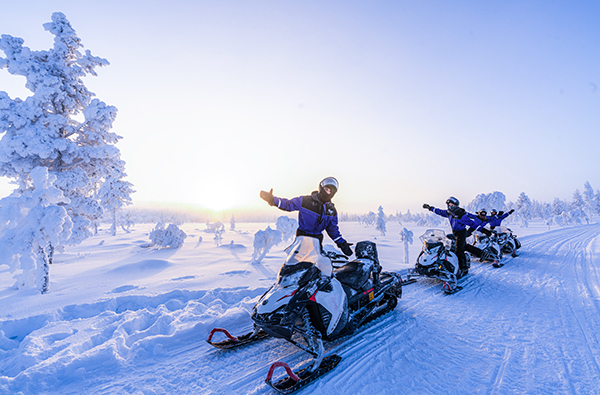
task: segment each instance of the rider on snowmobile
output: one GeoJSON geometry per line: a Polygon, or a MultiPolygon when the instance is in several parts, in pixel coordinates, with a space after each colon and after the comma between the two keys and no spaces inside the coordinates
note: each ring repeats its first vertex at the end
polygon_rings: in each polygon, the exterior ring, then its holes
{"type": "Polygon", "coordinates": [[[503,213],[502,211],[498,212],[494,209],[492,209],[490,213],[491,214],[489,218],[490,229],[494,229],[496,226],[500,226],[502,221],[507,217],[514,212],[514,209],[512,209],[508,212],[507,213],[503,213]]]}
{"type": "Polygon", "coordinates": [[[487,209],[480,209],[475,215],[467,212],[467,214],[474,222],[474,226],[468,231],[467,236],[469,236],[476,230],[487,235],[488,237],[491,236],[491,232],[484,227],[490,222],[491,218],[487,216],[487,209]]]}
{"type": "Polygon", "coordinates": [[[477,250],[479,250],[479,257],[481,253],[479,249],[473,246],[467,247],[466,239],[467,237],[468,227],[476,228],[476,224],[469,216],[465,210],[459,206],[460,202],[457,198],[451,196],[446,201],[447,209],[445,210],[438,209],[428,204],[423,204],[423,208],[433,212],[438,215],[448,218],[454,235],[456,239],[456,252],[459,262],[459,266],[461,273],[461,277],[468,273],[468,268],[465,253],[465,248],[477,255],[477,250]]]}
{"type": "Polygon", "coordinates": [[[350,256],[354,253],[350,247],[352,244],[348,243],[342,236],[339,230],[337,212],[334,205],[331,200],[338,190],[339,186],[337,179],[333,177],[327,177],[319,183],[318,191],[314,191],[309,195],[300,196],[290,199],[275,197],[272,188],[269,192],[263,191],[260,192],[260,197],[272,206],[276,206],[283,211],[299,211],[298,220],[298,228],[295,236],[308,236],[317,238],[322,245],[323,239],[323,233],[324,229],[346,256],[350,256]]]}

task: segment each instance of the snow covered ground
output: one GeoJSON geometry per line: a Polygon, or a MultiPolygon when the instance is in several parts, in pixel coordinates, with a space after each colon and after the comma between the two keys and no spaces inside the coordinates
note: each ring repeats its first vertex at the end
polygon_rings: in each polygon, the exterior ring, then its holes
{"type": "MultiPolygon", "coordinates": [[[[250,312],[255,301],[273,282],[284,257],[285,241],[274,248],[260,264],[251,264],[254,233],[268,225],[237,223],[235,232],[227,230],[219,247],[204,224],[188,224],[181,227],[189,235],[181,249],[144,248],[152,225],[139,225],[131,232],[111,237],[105,232],[57,255],[51,269],[50,294],[10,289],[13,280],[7,266],[0,266],[0,394],[272,394],[264,380],[270,364],[281,359],[295,368],[307,360],[306,354],[280,339],[269,339],[234,351],[218,351],[205,342],[210,329],[218,325],[238,335],[251,329],[250,312]]],[[[527,229],[511,226],[522,242],[521,257],[506,258],[506,265],[498,269],[475,261],[460,293],[443,295],[440,284],[430,279],[407,285],[396,309],[348,338],[327,344],[327,349],[344,357],[336,369],[297,393],[341,394],[402,393],[431,394],[585,394],[600,393],[600,224],[550,229],[532,222],[527,229]]],[[[413,231],[415,241],[410,247],[410,264],[405,264],[399,224],[387,223],[387,236],[355,223],[341,222],[341,232],[349,241],[369,240],[376,241],[384,271],[401,271],[412,266],[421,247],[418,238],[426,229],[407,224],[403,226],[413,231]]]]}

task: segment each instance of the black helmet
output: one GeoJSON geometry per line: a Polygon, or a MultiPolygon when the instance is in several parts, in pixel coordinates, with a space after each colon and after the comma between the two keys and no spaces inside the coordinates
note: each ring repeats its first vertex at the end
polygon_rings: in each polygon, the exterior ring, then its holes
{"type": "Polygon", "coordinates": [[[491,209],[490,211],[490,215],[492,215],[492,216],[497,214],[497,210],[495,209],[491,209]]]}
{"type": "Polygon", "coordinates": [[[487,216],[487,211],[484,207],[484,209],[480,209],[477,213],[479,215],[487,216]]]}
{"type": "Polygon", "coordinates": [[[452,196],[446,200],[446,205],[449,205],[451,203],[457,206],[461,205],[460,204],[459,200],[456,198],[452,196]]]}
{"type": "Polygon", "coordinates": [[[319,183],[318,195],[320,200],[324,203],[330,201],[338,190],[339,186],[337,179],[333,177],[328,177],[324,179],[319,183]],[[331,194],[327,194],[323,188],[328,186],[331,190],[331,194]]]}

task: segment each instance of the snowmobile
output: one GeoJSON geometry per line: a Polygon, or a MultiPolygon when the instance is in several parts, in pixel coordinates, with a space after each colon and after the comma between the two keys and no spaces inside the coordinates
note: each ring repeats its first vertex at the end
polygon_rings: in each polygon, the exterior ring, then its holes
{"type": "Polygon", "coordinates": [[[511,254],[512,258],[517,256],[516,250],[520,248],[521,244],[517,238],[508,227],[500,226],[494,229],[495,233],[496,232],[499,244],[502,252],[511,254]]]}
{"type": "Polygon", "coordinates": [[[498,241],[498,237],[496,233],[492,232],[490,236],[487,235],[476,230],[474,233],[475,242],[475,246],[481,250],[480,262],[492,262],[494,267],[500,267],[504,265],[501,262],[502,250],[498,241]]]}
{"type": "MultiPolygon", "coordinates": [[[[409,269],[407,276],[408,281],[412,281],[417,278],[423,276],[438,279],[443,281],[443,291],[449,294],[454,293],[462,288],[458,285],[459,273],[459,264],[455,249],[454,234],[447,235],[443,230],[437,229],[428,229],[424,234],[419,237],[423,244],[422,250],[418,257],[414,269],[409,269]]],[[[464,253],[467,258],[467,265],[470,266],[470,257],[468,253],[464,253]]]]}
{"type": "Polygon", "coordinates": [[[290,393],[304,386],[334,368],[342,358],[336,354],[325,356],[323,341],[331,341],[351,334],[359,327],[393,310],[402,294],[402,287],[399,275],[382,271],[378,258],[375,242],[365,241],[358,242],[355,249],[356,259],[349,262],[345,256],[329,252],[323,254],[319,239],[300,235],[286,250],[288,255],[278,274],[276,282],[259,300],[254,307],[251,317],[254,322],[254,331],[238,338],[230,335],[225,329],[217,328],[212,331],[207,342],[219,348],[230,348],[269,336],[286,340],[310,354],[314,359],[295,372],[284,362],[277,362],[271,365],[266,380],[267,384],[281,393],[290,393]],[[273,372],[278,367],[285,368],[287,376],[273,383],[273,372]],[[229,338],[221,342],[212,342],[212,335],[217,332],[223,332],[229,338]],[[339,267],[334,270],[332,261],[337,262],[339,267]]]}

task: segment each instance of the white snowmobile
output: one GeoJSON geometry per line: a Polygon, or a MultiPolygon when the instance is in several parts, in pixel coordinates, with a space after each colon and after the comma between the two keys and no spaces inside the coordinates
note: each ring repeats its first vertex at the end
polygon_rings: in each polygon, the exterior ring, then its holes
{"type": "Polygon", "coordinates": [[[497,234],[499,244],[502,252],[511,254],[512,258],[517,256],[516,250],[520,248],[521,244],[517,238],[508,227],[500,226],[493,229],[497,234]]]}
{"type": "Polygon", "coordinates": [[[487,235],[476,230],[474,233],[475,242],[475,246],[481,250],[480,262],[492,262],[494,267],[500,267],[504,265],[501,263],[502,251],[499,243],[497,234],[493,231],[490,236],[487,235]]]}
{"type": "Polygon", "coordinates": [[[299,236],[286,250],[288,257],[279,272],[276,283],[264,294],[253,308],[252,319],[255,324],[255,332],[236,338],[219,328],[212,331],[207,342],[219,348],[230,348],[269,336],[285,339],[315,357],[307,366],[295,372],[284,362],[277,362],[271,365],[266,380],[269,385],[281,393],[290,393],[302,387],[335,367],[342,358],[336,354],[325,356],[323,341],[329,341],[351,334],[360,326],[394,309],[402,293],[400,278],[396,273],[381,272],[375,243],[364,241],[358,243],[355,249],[356,259],[348,262],[345,256],[329,252],[326,256],[322,254],[319,240],[313,237],[299,236]],[[284,367],[288,376],[276,382],[271,381],[276,367],[284,367]],[[222,332],[230,338],[222,342],[212,342],[212,334],[222,332]],[[333,271],[332,259],[344,264],[333,271]]]}
{"type": "MultiPolygon", "coordinates": [[[[453,234],[452,239],[448,237],[444,231],[439,229],[428,229],[424,234],[419,237],[423,244],[422,250],[418,257],[414,269],[409,269],[407,276],[408,281],[412,281],[417,278],[423,276],[438,279],[443,281],[443,290],[447,293],[454,293],[462,288],[458,285],[459,273],[459,265],[458,258],[454,251],[453,234]]],[[[464,253],[467,259],[467,265],[470,265],[470,257],[468,253],[464,253]]]]}

